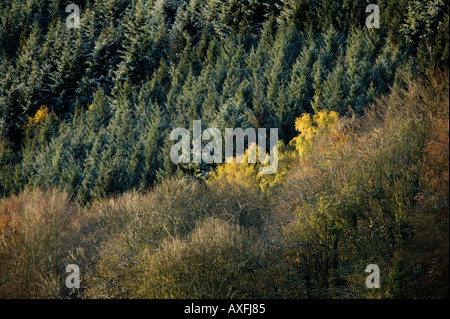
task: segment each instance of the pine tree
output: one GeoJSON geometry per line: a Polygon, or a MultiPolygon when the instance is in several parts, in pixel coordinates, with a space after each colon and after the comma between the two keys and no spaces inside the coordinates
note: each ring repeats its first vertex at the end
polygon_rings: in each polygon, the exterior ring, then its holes
{"type": "Polygon", "coordinates": [[[50,73],[44,75],[44,91],[52,98],[50,102],[55,113],[62,117],[69,118],[74,111],[75,93],[78,87],[78,82],[83,75],[85,67],[83,60],[83,46],[80,32],[75,29],[69,29],[64,27],[59,19],[57,22],[51,26],[47,34],[47,40],[43,49],[43,55],[47,56],[52,69],[50,73]]]}
{"type": "Polygon", "coordinates": [[[163,139],[165,127],[159,104],[153,104],[149,107],[150,119],[146,133],[141,135],[139,141],[139,146],[136,147],[131,160],[136,159],[136,163],[132,163],[131,167],[136,177],[136,185],[143,190],[147,189],[153,186],[156,181],[158,172],[162,167],[163,163],[161,151],[163,144],[163,139]],[[133,167],[138,167],[138,169],[134,169],[133,167]]]}
{"type": "Polygon", "coordinates": [[[361,113],[370,100],[367,95],[367,92],[371,85],[372,79],[371,73],[372,73],[374,61],[375,51],[374,43],[368,35],[368,30],[355,30],[349,37],[346,51],[347,73],[350,82],[349,91],[349,103],[354,111],[357,113],[361,113]]]}
{"type": "Polygon", "coordinates": [[[110,106],[102,89],[98,88],[93,97],[93,103],[89,106],[87,111],[88,113],[86,121],[87,128],[91,134],[95,134],[100,131],[100,129],[107,126],[111,117],[111,110],[110,106]]]}
{"type": "Polygon", "coordinates": [[[304,49],[300,56],[297,59],[293,66],[291,78],[286,90],[285,98],[288,106],[288,114],[286,118],[286,126],[283,130],[285,137],[285,142],[290,141],[297,133],[294,128],[295,119],[299,117],[304,113],[312,113],[313,111],[311,103],[314,93],[314,89],[313,85],[314,81],[313,72],[313,67],[318,54],[317,48],[313,39],[311,37],[305,44],[304,49]]]}
{"type": "Polygon", "coordinates": [[[10,60],[2,59],[0,62],[0,73],[4,75],[4,76],[0,78],[0,137],[11,140],[13,142],[19,144],[21,140],[20,135],[21,135],[20,124],[17,123],[23,123],[24,119],[21,108],[18,104],[18,96],[20,91],[14,87],[18,74],[10,60]]]}
{"type": "Polygon", "coordinates": [[[251,105],[252,106],[247,112],[247,117],[249,122],[251,122],[254,128],[271,128],[278,127],[277,118],[274,105],[272,105],[268,102],[267,97],[265,91],[265,81],[264,77],[255,71],[254,75],[253,73],[251,92],[252,96],[251,105]]]}
{"type": "Polygon", "coordinates": [[[199,80],[200,82],[205,83],[204,88],[206,90],[202,107],[201,114],[201,119],[208,127],[212,127],[212,123],[217,115],[219,106],[222,102],[222,98],[219,94],[216,87],[218,85],[214,82],[216,81],[215,72],[210,68],[208,67],[203,70],[199,80]]]}
{"type": "Polygon", "coordinates": [[[6,140],[0,139],[0,198],[7,196],[15,189],[14,180],[14,167],[16,163],[17,159],[17,155],[13,151],[11,148],[11,143],[7,142],[6,140]]]}
{"type": "MultiPolygon", "coordinates": [[[[18,58],[16,66],[18,74],[10,90],[20,90],[19,96],[17,101],[22,108],[22,113],[28,115],[34,114],[39,106],[45,103],[44,97],[39,95],[43,77],[47,70],[47,66],[41,64],[41,53],[42,37],[41,30],[37,24],[35,24],[26,42],[25,47],[18,58]]],[[[23,125],[26,117],[22,117],[21,121],[23,125]]]]}
{"type": "Polygon", "coordinates": [[[154,72],[152,78],[149,82],[151,87],[150,99],[149,101],[162,105],[166,103],[167,99],[167,95],[171,87],[171,81],[170,70],[167,64],[163,58],[159,64],[158,70],[154,72]]]}
{"type": "Polygon", "coordinates": [[[347,106],[348,108],[347,101],[349,92],[348,85],[348,80],[346,70],[345,59],[342,54],[338,59],[338,60],[334,69],[329,75],[323,86],[323,108],[328,111],[334,111],[343,115],[348,111],[347,106]]]}
{"type": "Polygon", "coordinates": [[[289,137],[288,131],[293,123],[295,117],[292,113],[291,106],[287,100],[287,84],[291,77],[292,66],[299,55],[301,50],[302,40],[298,33],[298,29],[292,25],[281,25],[277,33],[277,39],[273,48],[273,55],[270,63],[271,67],[266,70],[268,70],[267,79],[267,102],[276,112],[277,121],[281,129],[283,136],[286,141],[289,137]]]}
{"type": "Polygon", "coordinates": [[[408,1],[408,12],[405,23],[402,28],[402,32],[405,36],[409,44],[414,44],[414,47],[417,52],[417,56],[422,70],[428,67],[436,67],[448,65],[448,41],[445,45],[445,36],[448,35],[449,7],[448,1],[438,0],[417,1],[408,1]],[[433,49],[436,45],[436,39],[440,45],[437,52],[442,52],[437,55],[433,49]]]}
{"type": "Polygon", "coordinates": [[[161,53],[153,48],[154,45],[151,33],[152,30],[149,26],[147,20],[148,10],[146,5],[142,0],[138,0],[129,7],[125,13],[126,15],[123,21],[124,32],[123,49],[120,50],[122,62],[120,63],[116,72],[116,81],[121,81],[128,80],[135,84],[139,84],[140,82],[149,78],[157,66],[157,62],[161,59],[161,53]]]}
{"type": "Polygon", "coordinates": [[[324,91],[324,84],[331,71],[335,66],[336,61],[341,51],[342,40],[341,36],[332,25],[322,34],[323,42],[319,56],[313,67],[314,77],[314,88],[315,92],[312,104],[313,109],[317,112],[318,111],[324,109],[323,99],[324,91]]]}
{"type": "Polygon", "coordinates": [[[88,151],[86,159],[83,164],[82,170],[83,174],[83,179],[77,193],[77,197],[82,205],[86,205],[96,198],[94,191],[95,183],[98,177],[99,173],[99,162],[104,144],[104,129],[96,135],[91,149],[88,151]]]}

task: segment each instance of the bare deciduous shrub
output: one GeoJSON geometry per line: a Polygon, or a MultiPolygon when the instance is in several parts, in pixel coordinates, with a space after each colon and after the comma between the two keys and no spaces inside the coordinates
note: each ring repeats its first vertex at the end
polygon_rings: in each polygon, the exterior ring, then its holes
{"type": "MultiPolygon", "coordinates": [[[[174,179],[165,181],[151,192],[144,195],[136,192],[128,193],[120,197],[96,203],[84,212],[88,217],[90,230],[81,243],[87,247],[95,240],[95,255],[98,261],[86,280],[86,284],[89,289],[89,298],[134,298],[138,297],[169,298],[193,295],[199,297],[218,296],[226,298],[256,295],[256,281],[245,289],[239,286],[245,279],[238,279],[238,272],[248,277],[251,272],[256,274],[258,268],[252,269],[257,263],[256,259],[261,258],[265,252],[269,210],[261,204],[259,197],[234,192],[232,187],[218,187],[215,192],[204,184],[192,181],[174,179]],[[198,264],[196,269],[198,278],[180,277],[177,274],[190,272],[189,260],[198,264]],[[204,285],[217,285],[212,291],[208,291],[206,286],[195,293],[187,287],[201,285],[205,278],[210,281],[204,285]],[[204,256],[211,256],[215,250],[218,260],[211,260],[210,266],[204,256]],[[222,285],[228,285],[230,291],[223,292],[222,285]],[[221,264],[234,259],[235,265],[221,264]],[[167,281],[169,277],[175,287],[171,288],[167,281]],[[169,264],[165,261],[170,255],[173,259],[169,264]],[[186,281],[177,285],[176,278],[186,281]],[[160,276],[152,270],[166,274],[160,276]],[[183,285],[182,293],[177,286],[183,285]],[[227,277],[233,282],[228,284],[227,277]],[[214,274],[219,275],[216,280],[214,274]]],[[[253,277],[262,280],[261,276],[253,277]]]]}
{"type": "Polygon", "coordinates": [[[258,236],[248,231],[241,232],[235,227],[222,220],[213,218],[202,221],[186,240],[174,239],[167,239],[158,251],[154,252],[147,250],[145,255],[146,265],[143,269],[143,277],[145,281],[139,283],[139,296],[151,298],[250,298],[258,296],[257,281],[262,279],[258,276],[258,270],[263,264],[265,251],[264,246],[258,236]]]}
{"type": "Polygon", "coordinates": [[[70,260],[69,256],[73,247],[79,225],[78,211],[75,206],[71,204],[67,193],[55,190],[46,191],[38,190],[29,190],[1,201],[0,206],[0,218],[2,222],[0,228],[0,297],[33,298],[50,298],[61,297],[61,290],[66,276],[65,269],[70,260]]]}

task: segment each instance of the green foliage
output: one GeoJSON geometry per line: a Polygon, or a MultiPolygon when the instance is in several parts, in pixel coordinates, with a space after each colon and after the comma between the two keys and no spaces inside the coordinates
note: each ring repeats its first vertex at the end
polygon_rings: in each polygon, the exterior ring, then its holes
{"type": "Polygon", "coordinates": [[[0,198],[0,260],[1,266],[0,295],[43,297],[56,296],[57,276],[50,278],[38,266],[42,261],[51,276],[61,265],[31,258],[30,252],[42,259],[46,252],[38,247],[38,228],[46,226],[42,218],[49,217],[50,225],[44,232],[45,243],[58,259],[73,258],[85,263],[92,277],[86,283],[88,297],[219,297],[286,297],[291,298],[448,296],[448,290],[438,282],[448,268],[448,239],[448,216],[443,213],[448,204],[448,148],[443,147],[448,131],[448,98],[448,80],[435,75],[448,69],[448,2],[443,0],[380,0],[381,29],[365,28],[367,0],[229,0],[79,0],[81,28],[68,30],[65,25],[67,0],[0,0],[0,198]],[[177,127],[191,128],[193,120],[202,120],[204,127],[231,128],[279,128],[280,170],[276,176],[259,176],[256,166],[174,165],[170,159],[170,132],[177,127]],[[374,294],[359,288],[360,269],[372,262],[384,267],[386,287],[374,294]],[[72,212],[75,202],[81,206],[75,209],[83,215],[71,224],[64,214],[66,208],[72,212]],[[70,233],[59,238],[52,227],[62,222],[70,233]],[[39,289],[33,280],[44,279],[50,295],[39,289]],[[47,199],[62,198],[61,205],[38,201],[39,195],[47,199]],[[23,280],[13,265],[30,268],[23,280]],[[21,217],[36,221],[36,225],[20,224],[21,217]],[[216,263],[216,269],[207,269],[208,263],[216,263]],[[40,216],[32,207],[46,211],[40,216]],[[24,279],[31,284],[24,291],[24,279]]]}
{"type": "Polygon", "coordinates": [[[402,27],[402,31],[405,35],[407,42],[412,45],[417,52],[419,63],[423,70],[430,67],[432,68],[448,66],[448,42],[443,39],[448,38],[449,18],[449,6],[448,2],[440,0],[429,0],[427,1],[411,1],[408,5],[408,11],[405,22],[402,27]]]}
{"type": "Polygon", "coordinates": [[[14,175],[14,171],[16,160],[16,156],[11,148],[11,144],[6,141],[0,140],[0,195],[1,197],[9,195],[14,189],[14,185],[13,181],[14,175]]]}
{"type": "Polygon", "coordinates": [[[159,176],[172,175],[175,166],[166,161],[170,147],[168,133],[174,127],[191,125],[192,120],[201,118],[207,127],[279,127],[281,139],[287,144],[296,136],[295,119],[306,112],[335,111],[342,115],[350,111],[359,114],[376,98],[388,92],[399,70],[445,65],[448,60],[448,27],[448,14],[442,1],[409,3],[389,1],[381,3],[382,29],[369,31],[364,26],[366,1],[215,1],[109,1],[81,2],[81,29],[65,28],[64,2],[39,0],[23,3],[15,0],[1,6],[0,40],[3,56],[0,61],[0,69],[5,76],[0,79],[0,125],[2,138],[11,141],[16,155],[25,161],[18,165],[16,188],[20,189],[29,184],[59,185],[63,179],[71,194],[85,198],[82,202],[135,188],[150,188],[159,176]],[[54,124],[39,133],[26,133],[23,129],[29,118],[35,115],[41,105],[46,105],[64,123],[62,133],[55,133],[58,125],[54,124]],[[64,157],[70,169],[59,164],[50,169],[47,163],[60,163],[64,157]],[[129,87],[134,93],[119,95],[123,87],[129,87]],[[97,139],[97,151],[93,153],[92,146],[97,139]],[[107,176],[117,176],[117,182],[107,176]],[[87,136],[83,142],[83,131],[87,136]]]}

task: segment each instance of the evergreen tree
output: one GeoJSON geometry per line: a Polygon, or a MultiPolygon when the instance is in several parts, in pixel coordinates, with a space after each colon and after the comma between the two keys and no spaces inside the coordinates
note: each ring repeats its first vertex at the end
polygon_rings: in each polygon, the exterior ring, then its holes
{"type": "Polygon", "coordinates": [[[281,92],[290,78],[290,72],[293,64],[300,52],[301,44],[301,40],[299,36],[297,36],[298,30],[291,25],[289,26],[283,26],[278,30],[275,42],[273,48],[273,55],[269,64],[271,67],[267,68],[267,72],[266,76],[267,80],[267,97],[268,103],[273,104],[273,108],[277,110],[278,114],[278,119],[284,124],[284,120],[281,114],[285,112],[285,103],[279,105],[276,101],[284,101],[284,99],[278,99],[278,92],[281,92]]]}
{"type": "Polygon", "coordinates": [[[122,61],[119,65],[116,74],[116,81],[122,81],[126,79],[136,84],[151,77],[152,72],[156,69],[157,64],[161,57],[161,52],[153,49],[154,44],[151,33],[152,29],[148,24],[148,13],[147,5],[141,0],[137,0],[128,7],[125,13],[125,18],[123,19],[124,37],[122,44],[123,48],[120,52],[122,61]]]}
{"type": "Polygon", "coordinates": [[[369,31],[363,30],[356,30],[349,36],[346,54],[346,61],[348,65],[347,72],[350,80],[349,97],[350,104],[355,112],[361,113],[363,109],[370,101],[368,94],[368,91],[373,84],[374,80],[372,74],[374,68],[375,58],[377,51],[375,40],[369,35],[369,31]]]}
{"type": "Polygon", "coordinates": [[[313,108],[316,112],[324,108],[323,102],[324,88],[324,83],[330,72],[334,69],[337,58],[341,51],[341,36],[331,24],[330,26],[322,36],[323,42],[318,59],[316,61],[313,67],[314,77],[314,88],[315,92],[312,104],[313,108]]]}
{"type": "Polygon", "coordinates": [[[349,91],[348,86],[348,80],[346,70],[345,59],[342,54],[338,59],[338,60],[334,69],[329,75],[323,86],[323,109],[330,111],[334,111],[343,115],[345,115],[348,110],[348,103],[347,105],[349,91]]]}
{"type": "MultiPolygon", "coordinates": [[[[168,134],[175,127],[191,127],[193,119],[201,119],[205,127],[277,127],[285,144],[296,136],[295,120],[304,113],[313,113],[323,110],[336,111],[343,115],[350,109],[360,115],[374,99],[404,84],[400,75],[403,71],[411,76],[428,68],[445,68],[448,64],[448,4],[441,0],[413,1],[380,1],[381,28],[368,30],[365,26],[367,1],[263,0],[254,1],[190,0],[120,0],[78,1],[81,11],[81,29],[65,28],[65,6],[69,3],[52,0],[11,1],[0,3],[0,118],[0,133],[8,164],[11,155],[18,163],[14,166],[13,183],[9,174],[4,187],[19,190],[27,185],[46,186],[62,185],[84,203],[109,194],[134,188],[147,189],[159,178],[173,174],[180,168],[170,163],[168,134]],[[40,122],[36,120],[42,113],[55,114],[40,122]]],[[[185,172],[193,174],[189,167],[185,172]]]]}
{"type": "Polygon", "coordinates": [[[312,113],[312,107],[310,103],[314,93],[313,82],[314,84],[313,67],[318,55],[318,50],[313,38],[309,34],[309,39],[305,43],[303,51],[294,64],[290,81],[288,86],[287,95],[287,102],[290,106],[293,117],[297,118],[305,112],[312,113]]]}
{"type": "Polygon", "coordinates": [[[11,148],[10,143],[4,140],[0,139],[0,198],[9,195],[13,191],[15,187],[14,182],[14,167],[16,163],[17,157],[11,148]]]}

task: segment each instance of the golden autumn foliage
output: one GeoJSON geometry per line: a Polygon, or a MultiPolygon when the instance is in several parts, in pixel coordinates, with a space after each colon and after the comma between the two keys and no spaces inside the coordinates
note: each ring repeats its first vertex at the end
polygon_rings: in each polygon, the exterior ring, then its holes
{"type": "Polygon", "coordinates": [[[254,145],[244,155],[244,164],[220,164],[206,181],[183,178],[166,178],[145,194],[135,191],[94,202],[90,207],[78,207],[65,191],[30,189],[0,200],[0,297],[65,298],[71,294],[64,286],[65,266],[72,263],[79,265],[83,272],[82,287],[77,293],[86,298],[448,298],[448,230],[449,151],[448,76],[411,82],[408,87],[381,99],[360,118],[339,117],[334,112],[319,112],[316,116],[304,115],[295,122],[299,135],[287,146],[279,142],[279,166],[276,175],[261,175],[258,170],[263,163],[248,164],[249,152],[258,152],[254,145]],[[381,289],[374,291],[365,288],[365,267],[372,262],[381,268],[381,289]]]}
{"type": "MultiPolygon", "coordinates": [[[[290,227],[285,228],[288,246],[293,247],[287,250],[290,271],[308,283],[308,296],[347,296],[349,288],[353,295],[368,296],[361,283],[364,279],[364,265],[374,262],[384,270],[382,289],[368,295],[373,298],[408,298],[412,296],[448,296],[448,233],[449,229],[448,200],[448,75],[438,75],[425,79],[412,81],[407,89],[394,91],[390,96],[381,99],[367,111],[364,117],[339,119],[340,124],[323,135],[309,134],[314,140],[304,157],[290,172],[289,177],[283,188],[274,196],[273,206],[279,216],[291,211],[293,215],[290,227]],[[344,264],[352,259],[355,265],[344,264]]],[[[299,123],[304,132],[312,132],[312,119],[306,117],[299,123]]],[[[308,145],[303,137],[300,145],[308,145]]]]}
{"type": "MultiPolygon", "coordinates": [[[[244,190],[256,187],[265,193],[270,193],[271,188],[281,185],[285,181],[288,174],[288,170],[296,163],[306,163],[311,160],[306,157],[311,156],[314,147],[314,153],[320,151],[323,157],[344,146],[347,136],[342,128],[339,117],[338,113],[334,112],[321,111],[314,115],[306,114],[297,119],[295,125],[299,135],[292,140],[287,146],[280,140],[278,144],[278,156],[279,164],[277,172],[271,175],[264,175],[259,172],[260,167],[264,165],[258,161],[254,164],[248,162],[249,152],[256,152],[256,157],[258,160],[259,148],[255,145],[251,145],[246,151],[244,155],[244,163],[228,163],[220,165],[217,168],[211,175],[209,182],[214,183],[227,183],[240,187],[244,190]]],[[[342,118],[341,122],[346,122],[342,118]]]]}
{"type": "Polygon", "coordinates": [[[209,182],[213,184],[228,183],[240,187],[243,191],[256,188],[265,193],[270,193],[270,189],[278,185],[284,181],[289,167],[293,164],[295,157],[295,153],[290,148],[285,146],[283,142],[279,140],[277,153],[278,159],[278,168],[275,174],[260,174],[260,168],[269,165],[268,160],[269,154],[266,154],[265,162],[259,162],[259,156],[260,148],[253,144],[245,151],[244,158],[244,163],[237,163],[234,159],[232,163],[226,163],[218,166],[217,168],[210,176],[209,182]],[[257,163],[248,163],[249,152],[254,152],[256,155],[257,163]]]}
{"type": "Polygon", "coordinates": [[[55,117],[54,113],[52,113],[46,105],[42,105],[33,117],[29,117],[28,122],[29,124],[34,126],[38,126],[44,122],[49,118],[51,117],[55,117]]]}
{"type": "Polygon", "coordinates": [[[248,163],[249,154],[249,150],[257,148],[253,143],[250,148],[245,151],[244,158],[244,163],[236,163],[235,159],[232,163],[228,163],[220,165],[217,167],[216,171],[211,174],[211,181],[220,182],[232,183],[245,189],[259,187],[261,180],[261,176],[259,173],[259,165],[257,164],[248,163]]]}
{"type": "Polygon", "coordinates": [[[301,117],[296,119],[295,126],[296,129],[299,133],[299,135],[293,139],[292,143],[294,143],[298,153],[300,157],[304,157],[311,149],[317,137],[323,137],[329,135],[333,132],[336,127],[338,123],[339,117],[338,113],[333,111],[329,112],[324,111],[320,111],[312,116],[306,113],[301,117]]]}

